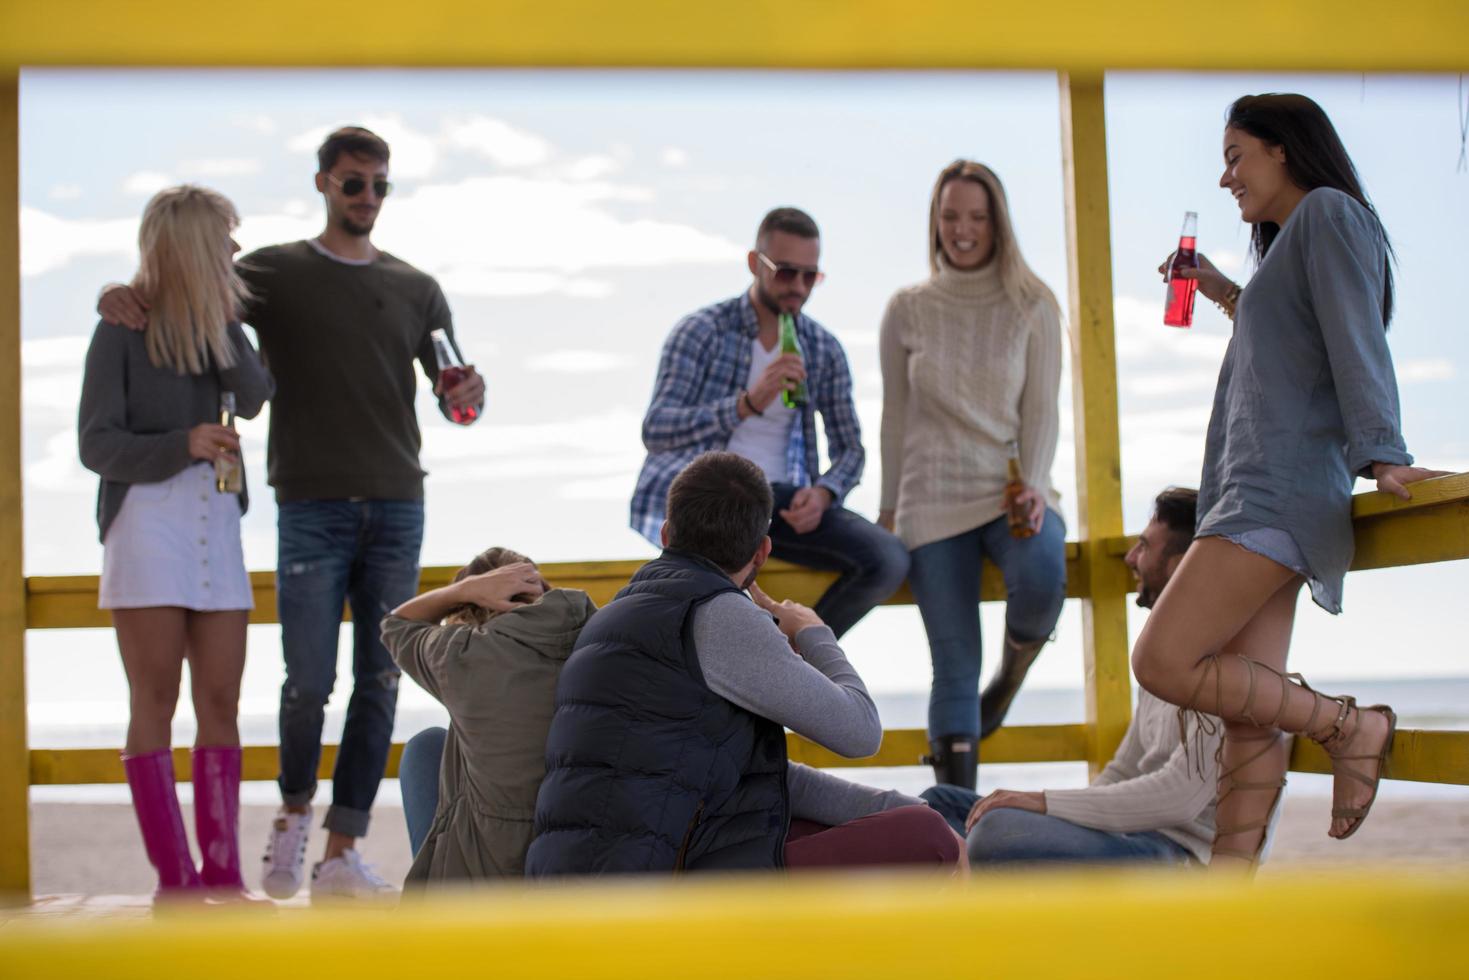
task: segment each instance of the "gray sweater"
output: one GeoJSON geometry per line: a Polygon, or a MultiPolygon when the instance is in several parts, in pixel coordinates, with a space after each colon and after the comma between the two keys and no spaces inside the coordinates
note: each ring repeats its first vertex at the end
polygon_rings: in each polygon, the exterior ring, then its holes
{"type": "MultiPolygon", "coordinates": [[[[700,668],[711,691],[749,711],[780,724],[849,759],[875,754],[881,745],[882,727],[878,712],[859,675],[850,665],[830,628],[807,627],[797,634],[798,656],[769,615],[740,593],[723,593],[696,609],[691,627],[700,668]]],[[[893,791],[870,788],[796,763],[787,768],[792,817],[834,826],[895,807],[925,804],[922,800],[893,791]]]]}
{"type": "Polygon", "coordinates": [[[1233,336],[1223,362],[1208,431],[1198,504],[1198,535],[1229,535],[1267,526],[1284,530],[1293,537],[1308,563],[1314,600],[1332,613],[1340,612],[1343,579],[1354,551],[1350,498],[1356,476],[1368,474],[1371,463],[1411,464],[1401,432],[1398,393],[1382,316],[1386,245],[1376,218],[1352,198],[1332,188],[1319,188],[1306,195],[1286,221],[1240,299],[1233,336]]]}
{"type": "MultiPolygon", "coordinates": [[[[183,376],[170,369],[152,366],[146,350],[145,333],[101,321],[96,328],[86,357],[78,421],[78,443],[82,465],[101,476],[97,505],[99,536],[103,541],[132,483],[160,483],[192,465],[187,436],[194,425],[218,421],[220,391],[234,391],[238,417],[254,418],[273,392],[273,383],[239,324],[233,323],[226,328],[236,356],[233,368],[183,376]]],[[[249,505],[244,488],[238,496],[242,513],[249,505]]]]}

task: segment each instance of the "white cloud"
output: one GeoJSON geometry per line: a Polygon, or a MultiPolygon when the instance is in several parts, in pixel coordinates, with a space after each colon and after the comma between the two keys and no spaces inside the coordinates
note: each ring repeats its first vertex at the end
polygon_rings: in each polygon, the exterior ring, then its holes
{"type": "Polygon", "coordinates": [[[1200,370],[1167,370],[1155,372],[1124,373],[1124,387],[1128,394],[1143,397],[1155,397],[1193,394],[1205,397],[1212,395],[1217,382],[1218,370],[1204,369],[1200,370]]]}
{"type": "Polygon", "coordinates": [[[477,115],[447,120],[442,131],[448,144],[457,148],[474,152],[503,168],[518,168],[541,164],[549,160],[552,154],[552,145],[540,136],[518,128],[502,120],[486,116],[477,115]]]}
{"type": "MultiPolygon", "coordinates": [[[[83,468],[78,457],[76,429],[69,425],[46,439],[43,458],[25,466],[24,477],[28,490],[53,491],[84,491],[89,485],[94,486],[96,477],[83,468]]],[[[73,399],[71,407],[76,406],[73,399]]]]}
{"type": "Polygon", "coordinates": [[[631,365],[635,361],[629,355],[605,351],[569,349],[538,355],[528,359],[525,363],[526,370],[570,374],[591,374],[608,372],[631,365]]]}
{"type": "Polygon", "coordinates": [[[90,340],[89,336],[68,336],[62,337],[22,340],[21,355],[23,370],[28,374],[34,370],[64,367],[76,367],[83,362],[90,340]]]}
{"type": "Polygon", "coordinates": [[[75,200],[81,198],[84,192],[82,186],[75,184],[58,184],[51,187],[48,192],[48,198],[55,200],[75,200]]]}
{"type": "Polygon", "coordinates": [[[1244,270],[1245,258],[1241,253],[1225,250],[1216,252],[1210,252],[1207,257],[1220,270],[1233,275],[1237,275],[1244,270]]]}
{"type": "Polygon", "coordinates": [[[687,151],[679,147],[670,146],[663,148],[660,154],[660,162],[668,167],[677,168],[685,166],[689,161],[689,155],[687,151]]]}
{"type": "Polygon", "coordinates": [[[580,181],[597,179],[610,175],[619,169],[619,162],[609,155],[593,155],[581,158],[564,168],[563,173],[568,179],[580,181]]]}
{"type": "Polygon", "coordinates": [[[209,158],[184,161],[179,166],[179,171],[191,177],[212,178],[246,176],[260,173],[262,163],[256,158],[209,158]]]}
{"type": "MultiPolygon", "coordinates": [[[[382,214],[378,241],[425,270],[453,281],[456,289],[484,293],[484,284],[507,284],[494,278],[514,271],[579,275],[587,270],[729,262],[743,253],[735,243],[690,226],[646,218],[629,219],[614,215],[604,206],[612,202],[647,202],[651,196],[645,189],[607,183],[505,176],[472,178],[455,183],[426,186],[395,201],[382,214]]],[[[582,294],[605,295],[605,287],[582,284],[582,294]]],[[[518,284],[558,287],[556,279],[518,284]]]]}
{"type": "Polygon", "coordinates": [[[64,219],[34,208],[22,207],[20,216],[21,236],[21,269],[23,277],[37,276],[63,267],[76,258],[87,256],[117,255],[131,257],[136,255],[136,238],[137,222],[133,219],[64,219]]]}
{"type": "Polygon", "coordinates": [[[1447,358],[1437,357],[1404,360],[1396,366],[1396,376],[1401,383],[1408,383],[1453,380],[1456,376],[1456,365],[1447,358]]]}
{"type": "Polygon", "coordinates": [[[154,171],[141,171],[131,175],[124,180],[122,188],[125,193],[135,196],[150,196],[165,188],[180,183],[177,179],[170,175],[154,171]]]}

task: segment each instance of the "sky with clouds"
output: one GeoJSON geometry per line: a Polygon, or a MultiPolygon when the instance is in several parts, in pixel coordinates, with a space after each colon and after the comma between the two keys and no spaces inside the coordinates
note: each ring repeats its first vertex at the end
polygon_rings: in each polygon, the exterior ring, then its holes
{"type": "MultiPolygon", "coordinates": [[[[393,190],[374,241],[437,277],[449,296],[461,345],[489,381],[486,417],[467,430],[444,423],[421,390],[428,510],[424,563],[457,565],[488,544],[505,543],[544,561],[648,557],[654,550],[627,527],[627,503],[642,456],[638,432],[663,336],[683,313],[745,289],[744,254],[760,216],[773,205],[799,204],[821,223],[827,278],[807,308],[847,346],[869,453],[867,475],[848,505],[875,514],[881,393],[875,336],[887,297],[926,275],[926,204],[934,174],[957,155],[988,161],[1005,180],[1024,253],[1064,302],[1066,279],[1057,84],[1052,74],[629,72],[28,72],[22,76],[22,302],[27,574],[85,573],[101,568],[92,515],[96,480],[76,461],[75,404],[99,286],[132,275],[137,221],[148,195],[179,180],[204,183],[227,193],[244,216],[237,236],[246,249],[317,234],[322,212],[312,186],[315,148],[326,131],[347,121],[371,126],[391,142],[393,190]]],[[[1399,313],[1389,338],[1399,372],[1408,445],[1426,465],[1469,471],[1469,435],[1462,424],[1469,356],[1461,280],[1469,242],[1469,173],[1454,169],[1460,152],[1454,78],[1117,74],[1108,77],[1109,164],[1126,526],[1137,531],[1162,485],[1196,483],[1213,387],[1229,324],[1205,302],[1191,331],[1165,329],[1156,266],[1173,245],[1184,210],[1200,212],[1200,248],[1234,276],[1247,276],[1248,229],[1218,182],[1222,117],[1230,99],[1249,91],[1298,90],[1318,99],[1336,122],[1393,237],[1399,259],[1399,313]]],[[[1352,575],[1341,619],[1302,607],[1293,665],[1326,676],[1469,675],[1463,564],[1352,575]]],[[[927,650],[915,610],[887,609],[868,617],[847,644],[874,688],[922,691],[928,684],[927,650]]],[[[96,633],[31,635],[33,685],[63,676],[62,658],[84,648],[111,657],[111,637],[96,633]]],[[[1080,610],[1069,602],[1055,647],[1035,668],[1037,685],[1080,685],[1080,610]]],[[[274,567],[274,505],[259,492],[244,523],[250,567],[274,567]]],[[[1053,473],[1070,526],[1076,527],[1070,380],[1062,384],[1062,440],[1053,473]]],[[[273,636],[252,629],[252,675],[262,690],[280,682],[273,636]]],[[[250,479],[263,486],[264,418],[243,425],[250,479]]],[[[983,611],[992,655],[999,632],[999,606],[983,611]]]]}

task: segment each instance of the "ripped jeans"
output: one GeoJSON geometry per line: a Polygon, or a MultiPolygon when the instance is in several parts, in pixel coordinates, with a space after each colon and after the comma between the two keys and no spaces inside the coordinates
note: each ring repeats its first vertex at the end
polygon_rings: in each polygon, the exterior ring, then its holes
{"type": "Polygon", "coordinates": [[[309,804],[316,790],[325,707],[334,687],[343,606],[350,602],[353,628],[353,685],[333,774],[333,800],[323,826],[355,838],[367,834],[370,811],[388,759],[396,708],[399,672],[379,636],[382,616],[417,593],[423,522],[423,500],[350,500],[281,501],[278,513],[277,603],[286,673],[279,711],[280,759],[279,785],[285,805],[309,804]]]}

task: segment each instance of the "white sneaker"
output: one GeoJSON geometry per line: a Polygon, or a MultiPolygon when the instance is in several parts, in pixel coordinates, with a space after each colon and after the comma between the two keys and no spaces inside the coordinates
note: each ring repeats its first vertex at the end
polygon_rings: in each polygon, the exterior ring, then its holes
{"type": "Polygon", "coordinates": [[[398,895],[398,890],[375,873],[372,867],[363,860],[356,850],[348,848],[339,857],[318,863],[312,869],[312,901],[319,897],[376,900],[389,899],[398,895]]]}
{"type": "Polygon", "coordinates": [[[310,807],[303,813],[290,812],[282,807],[273,822],[265,853],[262,858],[262,888],[271,898],[282,900],[291,898],[298,892],[304,881],[304,866],[311,823],[310,807]]]}

